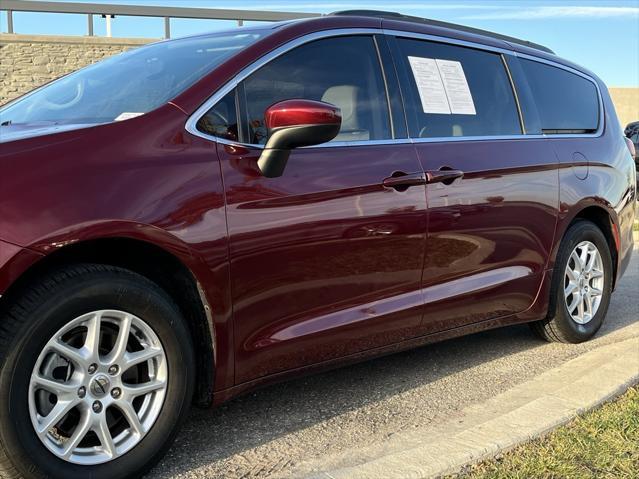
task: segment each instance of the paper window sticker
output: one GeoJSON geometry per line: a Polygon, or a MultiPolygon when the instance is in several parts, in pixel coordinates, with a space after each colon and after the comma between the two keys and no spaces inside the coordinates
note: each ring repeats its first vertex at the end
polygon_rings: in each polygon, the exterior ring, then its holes
{"type": "Polygon", "coordinates": [[[446,91],[435,59],[420,57],[409,56],[408,59],[417,87],[421,102],[423,113],[447,114],[452,114],[447,97],[446,91]]]}
{"type": "Polygon", "coordinates": [[[435,61],[438,68],[452,114],[476,115],[476,111],[473,99],[462,65],[459,61],[436,59],[435,61]]]}
{"type": "Polygon", "coordinates": [[[145,113],[137,112],[123,112],[114,119],[114,121],[121,121],[137,117],[142,115],[145,113]]]}

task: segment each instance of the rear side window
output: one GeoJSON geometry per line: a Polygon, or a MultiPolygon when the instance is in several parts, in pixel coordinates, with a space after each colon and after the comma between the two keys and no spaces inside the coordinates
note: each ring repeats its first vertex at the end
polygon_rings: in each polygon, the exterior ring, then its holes
{"type": "Polygon", "coordinates": [[[244,81],[245,102],[248,118],[249,144],[265,144],[267,134],[264,119],[265,110],[276,102],[289,99],[306,99],[322,101],[338,106],[341,110],[342,118],[341,131],[333,141],[357,141],[387,139],[391,137],[388,103],[381,70],[375,45],[371,36],[353,36],[322,39],[301,46],[277,58],[261,68],[244,81]]]}
{"type": "Polygon", "coordinates": [[[441,43],[399,38],[397,42],[403,66],[403,89],[407,95],[407,109],[411,136],[417,138],[514,135],[522,133],[519,115],[511,83],[500,54],[441,43]]]}
{"type": "Polygon", "coordinates": [[[542,132],[547,134],[570,133],[585,133],[597,131],[599,122],[599,103],[597,89],[592,81],[563,69],[535,61],[520,59],[520,63],[529,85],[537,107],[541,123],[542,132]]]}

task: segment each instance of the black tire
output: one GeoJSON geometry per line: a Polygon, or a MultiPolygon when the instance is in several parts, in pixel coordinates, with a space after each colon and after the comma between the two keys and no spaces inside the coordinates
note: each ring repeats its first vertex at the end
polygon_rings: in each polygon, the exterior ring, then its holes
{"type": "Polygon", "coordinates": [[[171,444],[190,406],[194,383],[194,357],[191,337],[178,308],[168,295],[158,286],[144,277],[125,269],[95,264],[71,265],[40,278],[38,282],[27,288],[0,312],[0,477],[7,479],[27,478],[106,479],[137,478],[149,470],[163,455],[171,444]],[[169,374],[165,397],[157,420],[137,445],[121,456],[103,464],[84,466],[62,460],[47,449],[36,435],[29,416],[28,387],[31,373],[40,352],[49,339],[62,327],[74,318],[99,309],[119,309],[136,315],[152,328],[164,348],[169,374]]]}
{"type": "Polygon", "coordinates": [[[609,244],[600,229],[590,221],[581,220],[570,226],[560,245],[553,274],[548,315],[546,319],[531,323],[532,330],[548,342],[579,343],[589,340],[600,329],[606,316],[610,301],[612,290],[613,267],[609,244]],[[580,324],[572,318],[566,305],[564,290],[564,283],[565,271],[571,254],[577,245],[583,241],[589,241],[595,245],[599,251],[603,262],[604,276],[604,283],[600,305],[592,319],[585,324],[580,324]]]}

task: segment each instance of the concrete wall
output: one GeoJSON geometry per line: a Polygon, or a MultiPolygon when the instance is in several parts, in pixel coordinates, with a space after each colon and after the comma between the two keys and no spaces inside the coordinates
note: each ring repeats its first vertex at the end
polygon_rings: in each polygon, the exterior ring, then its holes
{"type": "Polygon", "coordinates": [[[95,37],[0,34],[0,105],[51,80],[107,57],[152,41],[145,39],[122,39],[95,37]]]}
{"type": "Polygon", "coordinates": [[[639,88],[613,88],[609,88],[610,95],[615,105],[615,108],[621,124],[623,128],[629,123],[635,121],[639,121],[639,88]]]}
{"type": "MultiPolygon", "coordinates": [[[[62,75],[107,57],[155,40],[94,37],[0,34],[0,105],[38,86],[62,75]]],[[[632,121],[639,120],[639,88],[609,88],[618,114],[623,126],[632,121]]]]}

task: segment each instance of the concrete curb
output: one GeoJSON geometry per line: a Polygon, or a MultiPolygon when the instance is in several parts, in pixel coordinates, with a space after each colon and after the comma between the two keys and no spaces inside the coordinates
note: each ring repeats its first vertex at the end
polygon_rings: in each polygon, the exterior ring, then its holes
{"type": "Polygon", "coordinates": [[[294,470],[292,476],[310,479],[429,478],[457,472],[465,465],[492,457],[519,444],[540,436],[626,391],[628,387],[639,382],[639,323],[631,327],[638,335],[630,339],[595,349],[542,374],[499,395],[482,404],[463,409],[462,415],[437,428],[423,428],[413,432],[394,435],[386,442],[311,463],[302,464],[294,470]]]}

